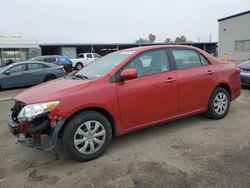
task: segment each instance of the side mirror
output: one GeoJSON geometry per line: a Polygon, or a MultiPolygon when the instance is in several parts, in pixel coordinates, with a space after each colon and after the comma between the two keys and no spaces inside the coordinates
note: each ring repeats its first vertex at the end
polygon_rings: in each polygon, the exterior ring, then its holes
{"type": "Polygon", "coordinates": [[[4,72],[5,75],[9,75],[10,73],[10,71],[8,71],[4,72]]]}
{"type": "Polygon", "coordinates": [[[137,70],[135,69],[125,69],[127,70],[123,70],[120,75],[120,79],[121,81],[126,80],[134,79],[137,78],[137,70]]]}

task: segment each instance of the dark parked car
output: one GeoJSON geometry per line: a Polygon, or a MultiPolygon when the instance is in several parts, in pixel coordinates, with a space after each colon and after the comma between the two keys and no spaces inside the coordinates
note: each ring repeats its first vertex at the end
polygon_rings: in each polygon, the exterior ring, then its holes
{"type": "Polygon", "coordinates": [[[71,60],[68,58],[70,57],[58,55],[54,55],[52,56],[40,56],[30,59],[33,61],[39,61],[44,62],[51,63],[59,65],[62,65],[67,73],[71,72],[73,69],[71,60]]]}
{"type": "Polygon", "coordinates": [[[63,66],[56,65],[48,63],[40,62],[33,62],[30,61],[26,62],[22,62],[14,63],[5,67],[1,69],[0,70],[0,89],[3,89],[17,87],[32,85],[38,84],[44,82],[61,77],[65,76],[65,72],[63,66]]]}
{"type": "Polygon", "coordinates": [[[246,61],[246,62],[239,64],[238,68],[239,67],[241,71],[240,74],[241,83],[242,87],[246,88],[250,88],[250,60],[246,61]]]}
{"type": "Polygon", "coordinates": [[[133,48],[119,51],[109,54],[95,61],[82,69],[76,74],[31,88],[23,92],[15,97],[15,104],[11,111],[8,120],[10,131],[15,135],[20,135],[19,143],[50,151],[55,147],[57,137],[62,136],[64,149],[72,158],[81,161],[91,160],[101,155],[107,148],[113,136],[117,136],[151,126],[196,114],[203,113],[209,118],[218,120],[226,116],[230,107],[230,102],[240,96],[240,70],[233,62],[223,63],[209,54],[195,47],[174,45],[168,46],[163,45],[133,48]],[[48,145],[42,145],[43,134],[49,134],[51,137],[48,145]]]}

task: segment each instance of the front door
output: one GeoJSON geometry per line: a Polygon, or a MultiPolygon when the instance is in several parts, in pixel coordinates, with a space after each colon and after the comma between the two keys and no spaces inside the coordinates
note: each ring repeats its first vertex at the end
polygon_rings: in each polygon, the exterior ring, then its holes
{"type": "Polygon", "coordinates": [[[175,71],[171,71],[169,61],[167,54],[165,50],[158,50],[154,51],[151,51],[138,56],[127,64],[124,69],[136,69],[138,76],[136,79],[122,81],[117,83],[117,92],[121,116],[123,125],[125,129],[133,129],[137,127],[140,127],[159,122],[177,114],[178,112],[178,82],[175,71]]]}
{"type": "Polygon", "coordinates": [[[4,89],[5,88],[16,87],[23,86],[27,85],[28,81],[26,78],[27,70],[27,65],[25,64],[18,64],[20,65],[15,65],[7,70],[3,75],[4,75],[2,79],[4,89]]]}

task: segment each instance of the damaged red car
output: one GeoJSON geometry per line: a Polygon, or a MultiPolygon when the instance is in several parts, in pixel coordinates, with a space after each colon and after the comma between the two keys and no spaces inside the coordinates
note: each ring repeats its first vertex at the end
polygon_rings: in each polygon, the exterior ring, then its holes
{"type": "Polygon", "coordinates": [[[176,45],[162,45],[160,46],[150,46],[134,48],[118,51],[107,55],[90,64],[75,74],[30,88],[15,97],[15,104],[10,113],[8,120],[8,124],[11,132],[18,137],[18,142],[28,146],[48,151],[52,151],[56,145],[58,137],[62,138],[64,150],[74,159],[80,161],[86,161],[94,159],[102,155],[107,148],[113,136],[117,136],[150,126],[156,125],[191,115],[204,113],[208,118],[219,120],[226,116],[230,106],[230,102],[240,96],[240,70],[231,62],[222,62],[205,52],[195,47],[176,45]],[[49,135],[49,143],[44,143],[44,135],[49,135]]]}

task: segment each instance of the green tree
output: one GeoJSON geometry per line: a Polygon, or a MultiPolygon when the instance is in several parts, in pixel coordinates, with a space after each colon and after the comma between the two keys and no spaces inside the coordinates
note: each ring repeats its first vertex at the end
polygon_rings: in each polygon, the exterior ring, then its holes
{"type": "Polygon", "coordinates": [[[164,42],[165,43],[173,43],[173,40],[170,38],[166,38],[164,42]]]}
{"type": "Polygon", "coordinates": [[[179,37],[176,37],[175,41],[176,43],[187,42],[187,40],[185,36],[183,35],[179,37]]]}
{"type": "Polygon", "coordinates": [[[138,39],[138,41],[137,39],[135,43],[148,43],[147,39],[141,38],[138,39]]]}
{"type": "Polygon", "coordinates": [[[156,36],[151,33],[148,35],[148,40],[150,43],[154,43],[155,39],[156,41],[156,36]]]}
{"type": "Polygon", "coordinates": [[[156,36],[151,33],[148,35],[148,38],[140,38],[135,41],[135,43],[154,43],[155,39],[156,41],[156,36]]]}

